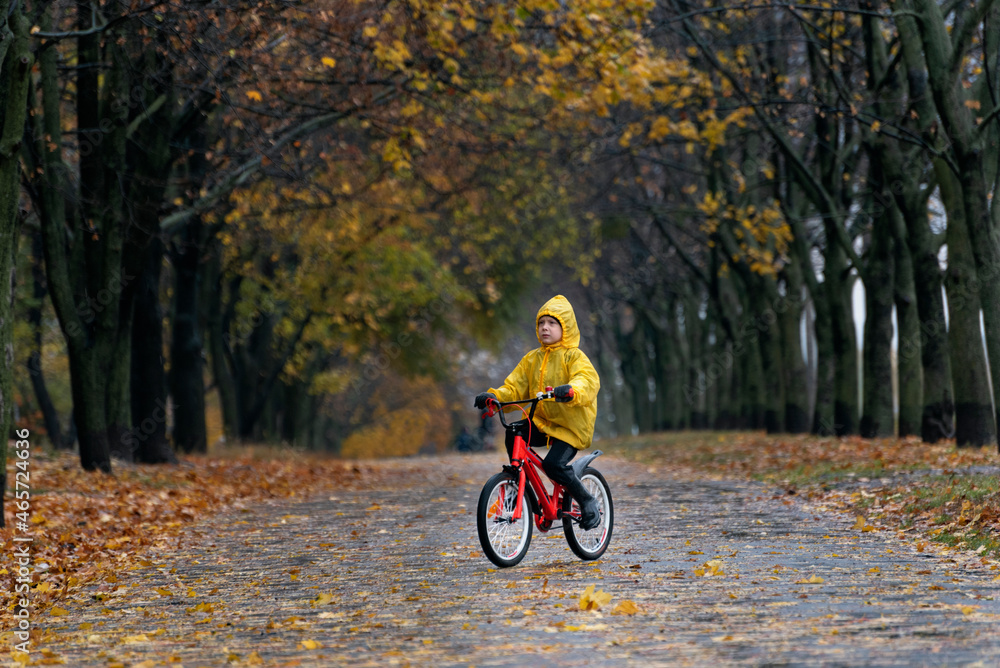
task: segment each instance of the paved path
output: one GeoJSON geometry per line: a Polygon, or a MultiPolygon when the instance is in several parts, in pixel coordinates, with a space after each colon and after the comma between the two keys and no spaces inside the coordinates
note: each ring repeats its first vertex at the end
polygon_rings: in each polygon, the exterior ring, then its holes
{"type": "Polygon", "coordinates": [[[850,518],[809,508],[806,500],[778,496],[763,486],[748,482],[680,480],[606,456],[597,462],[611,484],[618,516],[611,548],[599,562],[581,562],[570,552],[560,531],[535,535],[528,555],[518,568],[498,570],[480,553],[473,514],[481,485],[500,465],[497,455],[455,456],[376,463],[385,472],[370,489],[342,489],[308,503],[267,506],[226,514],[190,528],[177,550],[152,555],[149,565],[89,593],[97,597],[69,605],[69,616],[45,622],[43,645],[71,665],[269,665],[434,666],[797,665],[1000,666],[1000,573],[974,559],[918,552],[887,532],[854,531],[850,518]],[[578,598],[589,584],[613,596],[600,612],[579,611],[578,598]],[[637,615],[610,614],[617,602],[634,601],[637,615]],[[721,561],[713,576],[695,574],[709,560],[721,561]]]}

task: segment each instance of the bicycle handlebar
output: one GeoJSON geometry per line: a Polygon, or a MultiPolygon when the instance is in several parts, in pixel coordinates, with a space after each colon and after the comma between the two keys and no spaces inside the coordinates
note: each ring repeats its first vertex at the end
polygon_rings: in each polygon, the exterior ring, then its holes
{"type": "MultiPolygon", "coordinates": [[[[536,408],[539,402],[548,399],[558,399],[554,390],[552,387],[546,387],[545,392],[538,392],[534,398],[504,402],[492,399],[487,399],[487,409],[482,415],[483,418],[491,417],[498,414],[501,423],[504,428],[508,428],[509,425],[504,418],[503,408],[507,406],[530,403],[531,407],[527,419],[530,421],[533,417],[536,408]]],[[[572,390],[569,396],[572,397],[572,390]]]]}

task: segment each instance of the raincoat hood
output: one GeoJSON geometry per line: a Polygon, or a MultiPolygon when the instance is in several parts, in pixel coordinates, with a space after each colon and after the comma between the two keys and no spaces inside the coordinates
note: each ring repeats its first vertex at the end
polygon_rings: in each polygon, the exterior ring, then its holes
{"type": "Polygon", "coordinates": [[[539,340],[541,347],[528,352],[508,376],[502,387],[488,390],[503,403],[528,398],[550,387],[570,384],[574,391],[574,398],[566,403],[547,401],[538,404],[532,423],[548,436],[562,441],[577,449],[589,448],[592,443],[598,403],[597,398],[600,388],[600,379],[593,365],[579,346],[581,338],[578,324],[572,306],[564,296],[558,294],[543,305],[536,316],[536,336],[538,319],[547,315],[559,321],[564,335],[559,342],[546,346],[539,340]]]}
{"type": "Polygon", "coordinates": [[[573,308],[568,300],[563,295],[556,295],[544,304],[539,310],[536,316],[536,336],[542,348],[578,348],[581,340],[580,332],[573,308]],[[550,316],[558,320],[562,328],[562,339],[558,342],[547,347],[538,336],[538,322],[542,316],[550,316]]]}

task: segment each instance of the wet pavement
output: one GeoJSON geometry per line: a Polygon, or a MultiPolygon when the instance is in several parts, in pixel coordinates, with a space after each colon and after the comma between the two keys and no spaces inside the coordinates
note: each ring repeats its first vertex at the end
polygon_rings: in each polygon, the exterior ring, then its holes
{"type": "Polygon", "coordinates": [[[267,505],[224,514],[191,527],[173,549],[151,554],[145,566],[96,587],[65,606],[69,615],[41,622],[40,645],[71,666],[351,665],[355,666],[424,665],[486,666],[759,665],[1000,666],[1000,569],[972,554],[918,549],[895,532],[857,529],[853,518],[811,505],[809,500],[750,482],[696,479],[603,456],[595,463],[610,482],[617,516],[610,550],[599,561],[583,562],[572,555],[560,530],[535,534],[528,554],[518,567],[499,570],[482,555],[476,532],[475,510],[481,486],[500,466],[499,454],[475,454],[370,463],[389,475],[375,476],[369,489],[335,489],[307,503],[267,505]],[[580,610],[579,598],[590,585],[612,598],[597,611],[580,610]]]}

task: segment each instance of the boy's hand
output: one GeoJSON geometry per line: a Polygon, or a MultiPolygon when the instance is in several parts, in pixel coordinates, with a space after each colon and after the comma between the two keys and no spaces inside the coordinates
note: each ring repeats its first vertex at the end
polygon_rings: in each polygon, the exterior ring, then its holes
{"type": "Polygon", "coordinates": [[[497,401],[497,397],[493,394],[488,392],[477,395],[474,401],[474,407],[481,410],[486,408],[489,400],[497,401]]]}
{"type": "Polygon", "coordinates": [[[553,389],[555,400],[558,402],[563,403],[571,401],[574,398],[575,394],[572,386],[568,384],[564,385],[558,386],[553,389]]]}

